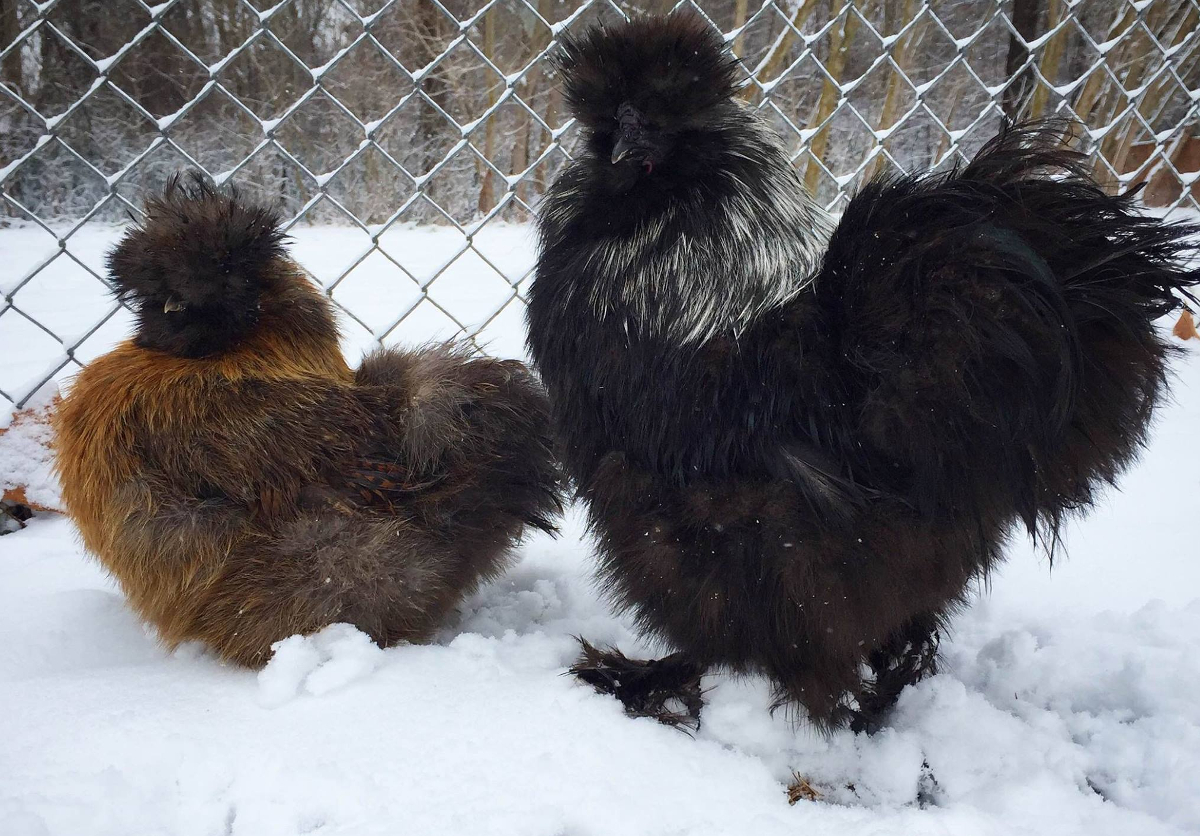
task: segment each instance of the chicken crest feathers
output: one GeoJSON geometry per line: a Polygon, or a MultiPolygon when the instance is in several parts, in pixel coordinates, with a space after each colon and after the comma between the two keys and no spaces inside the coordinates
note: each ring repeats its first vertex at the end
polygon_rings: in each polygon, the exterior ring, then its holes
{"type": "Polygon", "coordinates": [[[684,125],[735,94],[739,86],[741,73],[737,59],[729,53],[721,35],[696,13],[677,12],[665,17],[637,17],[613,27],[595,25],[578,34],[566,35],[554,62],[563,77],[565,97],[572,113],[593,128],[611,119],[624,101],[637,103],[642,110],[669,124],[684,125]]]}
{"type": "Polygon", "coordinates": [[[220,191],[197,173],[172,177],[161,194],[147,200],[143,221],[130,228],[107,257],[107,264],[117,297],[133,306],[139,318],[139,344],[188,357],[207,356],[228,348],[257,322],[259,298],[263,291],[275,285],[281,266],[287,264],[280,213],[245,200],[236,190],[220,191]]]}

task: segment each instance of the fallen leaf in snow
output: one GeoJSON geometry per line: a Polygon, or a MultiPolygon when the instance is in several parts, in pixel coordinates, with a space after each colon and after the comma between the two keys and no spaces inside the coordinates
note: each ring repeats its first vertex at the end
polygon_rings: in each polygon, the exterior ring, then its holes
{"type": "Polygon", "coordinates": [[[1185,309],[1178,320],[1173,329],[1173,335],[1182,340],[1195,339],[1200,339],[1200,334],[1197,330],[1196,324],[1193,315],[1190,310],[1185,309]]]}

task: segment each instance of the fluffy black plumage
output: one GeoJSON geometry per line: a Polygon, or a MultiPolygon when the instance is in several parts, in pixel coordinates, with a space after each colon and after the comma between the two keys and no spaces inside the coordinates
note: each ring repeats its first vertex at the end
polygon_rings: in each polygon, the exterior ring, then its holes
{"type": "MultiPolygon", "coordinates": [[[[650,171],[671,153],[676,142],[703,139],[705,116],[735,92],[740,73],[736,60],[723,51],[719,36],[698,17],[680,15],[643,19],[636,30],[626,26],[588,29],[580,36],[566,39],[555,61],[564,78],[564,96],[575,117],[588,128],[591,148],[603,147],[606,159],[614,163],[610,178],[617,189],[637,175],[637,168],[650,171]],[[615,166],[624,159],[628,165],[615,166]]],[[[694,161],[702,166],[703,158],[694,161]]]]}
{"type": "Polygon", "coordinates": [[[146,214],[156,222],[133,226],[108,256],[107,264],[119,298],[132,303],[138,318],[137,345],[191,358],[211,356],[229,348],[251,330],[259,319],[261,296],[278,290],[274,265],[285,256],[280,216],[273,210],[241,199],[234,190],[226,198],[198,173],[172,177],[163,193],[147,200],[146,214]]]}
{"type": "Polygon", "coordinates": [[[1135,458],[1164,387],[1168,348],[1153,325],[1199,277],[1185,266],[1195,229],[1142,217],[1129,196],[1109,197],[1088,177],[1083,157],[1061,147],[1055,127],[1029,126],[1005,131],[961,171],[875,180],[853,198],[831,238],[771,131],[717,79],[715,97],[689,92],[697,67],[725,66],[724,44],[692,17],[634,20],[615,32],[593,31],[564,48],[567,95],[590,131],[585,150],[553,184],[540,220],[541,254],[529,306],[529,345],[550,393],[566,462],[600,542],[602,576],[618,605],[633,612],[642,628],[676,650],[675,663],[766,672],[777,684],[780,704],[801,704],[816,725],[873,729],[903,687],[933,669],[939,628],[968,597],[969,586],[1001,558],[1006,537],[1019,523],[1053,541],[1064,514],[1082,509],[1135,458]],[[613,159],[623,133],[605,128],[599,102],[619,127],[630,106],[661,131],[660,156],[649,169],[613,159]],[[696,103],[689,113],[656,109],[656,100],[696,103]],[[663,69],[650,81],[643,73],[650,53],[663,69]],[[659,99],[637,100],[641,84],[653,84],[659,99]]]}

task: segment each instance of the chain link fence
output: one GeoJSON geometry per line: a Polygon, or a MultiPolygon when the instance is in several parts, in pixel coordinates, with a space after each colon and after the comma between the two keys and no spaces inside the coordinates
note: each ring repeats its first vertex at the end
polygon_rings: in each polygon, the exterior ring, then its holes
{"type": "Polygon", "coordinates": [[[620,4],[605,0],[186,0],[0,0],[0,404],[22,405],[51,380],[67,375],[128,332],[129,316],[106,292],[102,254],[140,205],[141,195],[179,169],[198,169],[284,207],[300,260],[337,305],[354,345],[461,334],[495,350],[497,335],[518,333],[533,258],[528,226],[542,193],[577,141],[547,59],[562,32],[629,14],[691,6],[723,33],[746,70],[745,98],[766,113],[787,140],[808,188],[835,213],[859,180],[884,171],[947,166],[970,155],[1008,119],[1062,114],[1081,122],[1079,141],[1093,156],[1098,177],[1116,189],[1146,181],[1145,202],[1168,211],[1200,209],[1200,0],[779,0],[620,4]]]}

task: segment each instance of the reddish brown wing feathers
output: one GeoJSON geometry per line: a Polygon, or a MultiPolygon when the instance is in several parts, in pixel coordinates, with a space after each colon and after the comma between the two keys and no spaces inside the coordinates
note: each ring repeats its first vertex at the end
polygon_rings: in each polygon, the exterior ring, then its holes
{"type": "Polygon", "coordinates": [[[264,487],[260,489],[255,513],[260,517],[268,519],[291,516],[299,508],[314,505],[330,506],[344,514],[353,514],[362,509],[371,508],[393,514],[399,513],[403,505],[410,503],[412,494],[436,485],[444,479],[444,474],[425,475],[420,478],[395,459],[372,456],[356,458],[349,466],[334,474],[328,474],[324,485],[310,485],[295,493],[274,487],[264,487]]]}
{"type": "Polygon", "coordinates": [[[405,495],[432,487],[444,478],[444,474],[415,474],[397,460],[374,457],[361,457],[343,475],[343,484],[350,492],[353,501],[363,506],[385,508],[393,511],[395,503],[404,499],[405,495]]]}

